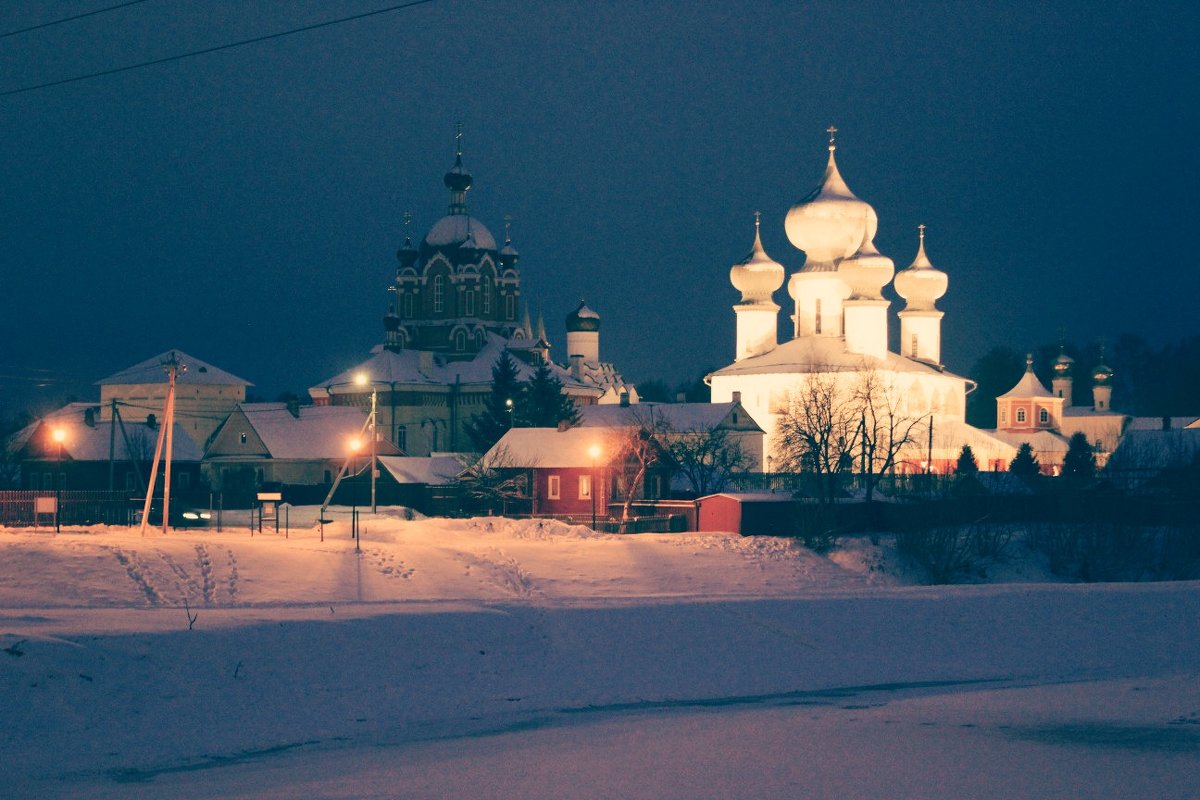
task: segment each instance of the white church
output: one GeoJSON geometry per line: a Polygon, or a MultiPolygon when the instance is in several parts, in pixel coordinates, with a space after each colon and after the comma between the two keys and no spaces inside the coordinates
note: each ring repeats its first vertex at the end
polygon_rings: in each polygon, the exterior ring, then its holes
{"type": "Polygon", "coordinates": [[[806,255],[803,265],[791,275],[786,284],[792,303],[792,338],[778,342],[780,308],[773,294],[783,286],[786,270],[762,249],[758,215],[751,254],[730,269],[730,280],[742,298],[733,308],[736,315],[735,361],[707,376],[714,404],[738,399],[765,431],[764,460],[768,470],[776,449],[779,417],[818,375],[838,387],[840,396],[850,396],[870,372],[876,384],[885,387],[898,415],[919,422],[895,466],[896,472],[950,472],[964,444],[970,444],[980,464],[1009,463],[1017,448],[965,422],[965,399],[974,382],[945,370],[941,360],[942,312],[936,304],[948,289],[948,275],[933,265],[926,254],[924,225],[920,229],[916,256],[910,266],[897,272],[893,260],[880,253],[873,242],[879,222],[874,208],[854,195],[840,174],[835,157],[836,146],[831,127],[828,162],[821,185],[788,211],[784,224],[788,240],[806,255]],[[904,304],[898,315],[902,353],[888,350],[890,315],[883,289],[890,281],[904,304]]]}

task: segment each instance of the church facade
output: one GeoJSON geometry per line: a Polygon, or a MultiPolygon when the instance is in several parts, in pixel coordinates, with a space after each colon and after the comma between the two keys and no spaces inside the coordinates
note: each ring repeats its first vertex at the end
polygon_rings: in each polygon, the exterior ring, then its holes
{"type": "Polygon", "coordinates": [[[742,297],[733,308],[736,318],[735,361],[707,376],[714,402],[739,401],[766,432],[764,464],[778,457],[780,419],[819,384],[843,402],[863,394],[865,386],[878,393],[893,418],[904,418],[907,444],[893,465],[896,472],[950,471],[963,445],[970,444],[982,462],[1010,460],[1014,448],[965,423],[965,397],[973,382],[947,371],[941,361],[941,326],[943,315],[936,302],[948,289],[948,277],[927,257],[924,226],[920,227],[917,253],[911,265],[897,272],[894,263],[873,245],[879,221],[873,208],[853,194],[838,170],[832,128],[826,170],[819,186],[789,210],[783,223],[790,242],[807,257],[786,283],[791,303],[791,338],[778,341],[779,307],[773,296],[783,286],[787,271],[762,249],[758,215],[751,254],[731,267],[730,280],[742,297]],[[882,294],[889,281],[904,302],[899,317],[901,353],[888,350],[890,302],[882,294]]]}
{"type": "Polygon", "coordinates": [[[544,364],[578,405],[638,400],[635,388],[627,384],[612,364],[600,360],[600,316],[583,302],[566,318],[567,360],[555,363],[541,314],[533,324],[521,294],[520,256],[512,241],[510,221],[506,219],[503,245],[470,210],[467,198],[475,179],[463,164],[460,127],[454,163],[442,180],[451,195],[447,214],[435,222],[416,246],[407,231],[412,219],[406,214],[406,230],[384,318],[384,339],[364,361],[308,389],[315,405],[376,405],[378,435],[409,455],[423,456],[435,452],[459,452],[472,449],[466,426],[482,409],[492,387],[492,369],[506,350],[518,365],[518,380],[527,380],[544,364]]]}

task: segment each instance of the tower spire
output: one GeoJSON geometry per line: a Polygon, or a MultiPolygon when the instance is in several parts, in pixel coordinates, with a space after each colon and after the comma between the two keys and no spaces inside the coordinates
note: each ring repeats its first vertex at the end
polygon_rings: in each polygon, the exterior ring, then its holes
{"type": "Polygon", "coordinates": [[[832,123],[826,131],[829,135],[829,150],[831,153],[836,150],[836,134],[838,130],[832,123]]]}

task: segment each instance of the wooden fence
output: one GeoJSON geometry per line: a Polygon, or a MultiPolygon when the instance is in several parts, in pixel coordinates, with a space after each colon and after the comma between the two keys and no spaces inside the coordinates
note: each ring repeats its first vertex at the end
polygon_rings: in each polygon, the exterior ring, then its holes
{"type": "MultiPolygon", "coordinates": [[[[124,492],[77,490],[64,490],[59,495],[59,525],[83,526],[97,524],[130,525],[141,507],[124,492]]],[[[44,507],[52,509],[56,493],[52,491],[0,491],[0,526],[15,527],[54,526],[55,520],[52,513],[38,514],[38,499],[42,498],[44,507]]]]}

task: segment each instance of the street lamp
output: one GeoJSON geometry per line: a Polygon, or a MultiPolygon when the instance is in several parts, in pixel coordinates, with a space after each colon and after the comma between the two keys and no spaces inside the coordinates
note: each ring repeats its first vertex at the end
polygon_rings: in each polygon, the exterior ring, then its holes
{"type": "Polygon", "coordinates": [[[514,404],[512,399],[508,398],[505,402],[506,409],[509,419],[509,428],[511,429],[513,426],[513,418],[514,404]]]}
{"type": "Polygon", "coordinates": [[[596,465],[602,451],[599,445],[593,443],[588,450],[588,454],[591,459],[591,484],[590,489],[591,501],[592,529],[595,530],[596,526],[596,495],[597,491],[596,474],[596,465]]]}
{"type": "Polygon", "coordinates": [[[55,523],[56,533],[60,532],[61,494],[61,485],[62,481],[61,468],[61,462],[64,442],[66,437],[66,430],[61,427],[56,427],[51,431],[52,439],[57,443],[55,477],[54,481],[55,487],[55,497],[56,501],[55,510],[55,523]]]}
{"type": "MultiPolygon", "coordinates": [[[[371,387],[371,409],[368,424],[370,433],[371,453],[371,510],[373,514],[377,512],[376,499],[377,425],[377,389],[372,382],[371,387]]],[[[366,386],[369,380],[365,372],[358,372],[355,377],[355,383],[360,386],[366,386]]]]}

